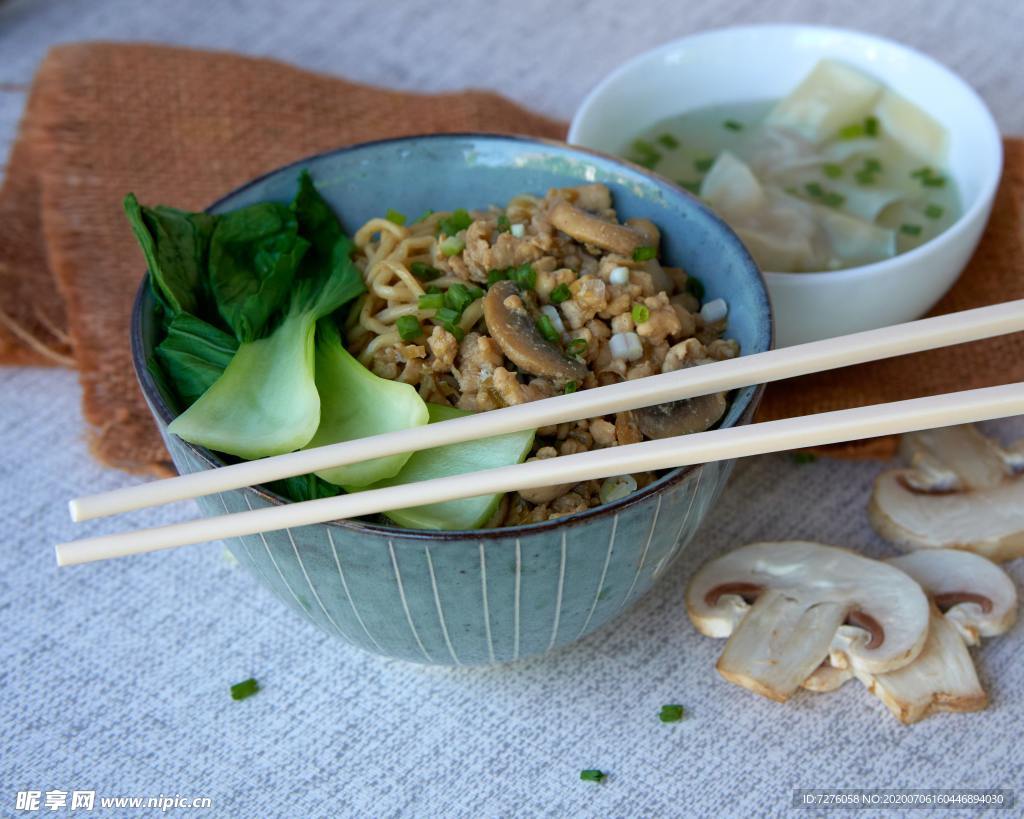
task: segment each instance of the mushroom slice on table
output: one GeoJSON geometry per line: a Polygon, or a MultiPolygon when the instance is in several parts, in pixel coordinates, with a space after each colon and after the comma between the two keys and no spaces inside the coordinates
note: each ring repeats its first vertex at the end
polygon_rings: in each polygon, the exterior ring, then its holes
{"type": "Polygon", "coordinates": [[[581,362],[568,357],[557,345],[545,339],[537,328],[535,320],[526,307],[515,283],[508,280],[500,280],[490,287],[484,299],[483,310],[488,331],[498,344],[502,351],[520,370],[533,375],[552,378],[561,383],[572,381],[582,382],[588,373],[587,367],[581,362]]]}
{"type": "Polygon", "coordinates": [[[1024,554],[1024,441],[1006,450],[969,424],[904,435],[900,448],[910,462],[910,468],[884,472],[876,480],[869,506],[869,516],[874,527],[883,537],[907,549],[932,548],[955,548],[973,551],[997,561],[1007,560],[1024,554]]]}
{"type": "Polygon", "coordinates": [[[803,685],[814,691],[832,690],[854,675],[904,723],[915,722],[937,711],[978,711],[987,705],[987,696],[978,679],[967,645],[976,645],[981,637],[1002,634],[1016,621],[1017,595],[1013,582],[1001,568],[982,556],[958,550],[927,550],[888,559],[887,563],[905,572],[923,588],[933,602],[928,638],[922,651],[912,663],[894,671],[881,674],[872,674],[849,667],[821,666],[803,685]]]}
{"type": "Polygon", "coordinates": [[[840,548],[809,542],[759,542],[739,548],[707,563],[692,578],[686,592],[687,611],[696,628],[707,636],[729,638],[716,667],[725,679],[772,699],[785,702],[828,657],[842,658],[841,665],[876,674],[897,669],[913,661],[926,642],[930,603],[917,583],[899,569],[840,548]]]}

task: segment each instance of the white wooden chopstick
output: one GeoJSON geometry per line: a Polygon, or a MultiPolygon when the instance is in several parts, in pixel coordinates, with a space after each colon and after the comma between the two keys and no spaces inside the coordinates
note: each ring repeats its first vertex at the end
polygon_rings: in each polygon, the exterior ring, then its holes
{"type": "Polygon", "coordinates": [[[1024,381],[1006,385],[747,425],[587,452],[381,489],[207,518],[159,527],[83,539],[56,545],[57,565],[70,565],[317,523],[474,496],[681,466],[984,420],[1024,413],[1024,381]]]}
{"type": "Polygon", "coordinates": [[[80,521],[259,484],[379,457],[592,417],[762,383],[1024,330],[1024,299],[969,310],[757,354],[482,413],[473,416],[364,438],[232,465],[74,499],[68,503],[72,520],[80,521]]]}

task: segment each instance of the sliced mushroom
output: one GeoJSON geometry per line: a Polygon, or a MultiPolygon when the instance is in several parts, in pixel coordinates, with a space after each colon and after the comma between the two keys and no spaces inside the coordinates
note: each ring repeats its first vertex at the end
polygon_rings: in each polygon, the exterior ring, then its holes
{"type": "Polygon", "coordinates": [[[636,410],[634,412],[638,426],[645,436],[650,439],[664,438],[704,431],[716,423],[724,414],[727,407],[726,393],[715,393],[661,404],[636,410]]]}
{"type": "Polygon", "coordinates": [[[926,642],[930,604],[918,584],[899,569],[839,548],[811,542],[752,543],[705,564],[693,577],[685,594],[688,613],[697,629],[708,636],[729,638],[716,667],[725,679],[777,701],[786,701],[829,656],[842,654],[842,664],[875,674],[897,669],[913,661],[926,642]]]}
{"type": "Polygon", "coordinates": [[[645,245],[645,237],[628,227],[603,220],[578,208],[564,200],[560,200],[550,210],[549,219],[555,227],[581,243],[595,246],[625,256],[631,256],[636,248],[645,245]]]}
{"type": "Polygon", "coordinates": [[[869,517],[876,530],[885,538],[907,549],[930,548],[957,548],[973,551],[998,561],[1024,556],[1024,451],[1020,443],[1006,450],[969,425],[910,434],[903,437],[902,450],[911,462],[910,468],[884,472],[876,481],[869,507],[869,517]]]}
{"type": "Polygon", "coordinates": [[[833,690],[854,675],[904,723],[915,722],[937,711],[970,711],[985,708],[987,696],[979,681],[967,647],[978,643],[981,636],[993,636],[1007,631],[1016,619],[1017,595],[1013,582],[997,565],[979,555],[955,550],[927,550],[893,558],[886,561],[915,580],[929,596],[933,604],[929,622],[929,636],[922,651],[912,663],[891,672],[875,674],[848,667],[840,668],[830,663],[821,667],[804,683],[804,687],[817,691],[833,690]]]}
{"type": "Polygon", "coordinates": [[[535,321],[525,306],[515,282],[503,280],[491,285],[484,299],[484,316],[488,331],[501,348],[504,354],[522,370],[533,375],[548,377],[563,382],[584,380],[588,372],[584,364],[564,355],[561,349],[544,338],[536,327],[535,321]]]}

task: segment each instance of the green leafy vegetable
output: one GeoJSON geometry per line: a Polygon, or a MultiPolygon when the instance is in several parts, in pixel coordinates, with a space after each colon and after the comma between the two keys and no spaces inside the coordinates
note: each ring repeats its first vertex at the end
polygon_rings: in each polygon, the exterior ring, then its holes
{"type": "MultiPolygon", "coordinates": [[[[319,426],[307,445],[311,448],[426,424],[428,420],[427,407],[413,386],[402,382],[382,379],[365,367],[345,350],[338,330],[331,317],[318,322],[316,334],[315,373],[316,389],[320,396],[319,426]]],[[[410,457],[407,452],[364,462],[318,471],[317,475],[327,481],[344,487],[348,490],[359,488],[396,475],[410,457]]]]}
{"type": "Polygon", "coordinates": [[[231,686],[230,693],[233,700],[243,700],[251,696],[259,691],[260,687],[257,681],[253,677],[231,686]]]}
{"type": "Polygon", "coordinates": [[[172,317],[182,312],[202,317],[208,310],[209,295],[206,280],[207,253],[216,218],[205,213],[189,213],[165,206],[147,207],[140,205],[134,194],[128,194],[124,201],[124,208],[134,234],[143,251],[156,291],[171,309],[172,317]]]}
{"type": "Polygon", "coordinates": [[[268,489],[294,502],[301,502],[335,496],[341,492],[340,487],[333,485],[313,474],[307,474],[271,482],[266,485],[268,489]]]}
{"type": "Polygon", "coordinates": [[[167,380],[186,408],[193,403],[220,377],[238,348],[238,342],[233,336],[187,313],[180,313],[170,321],[165,339],[155,348],[155,355],[167,380]]]}
{"type": "MultiPolygon", "coordinates": [[[[527,457],[533,442],[534,430],[514,433],[423,450],[413,454],[396,476],[366,488],[380,488],[520,463],[527,457]]],[[[476,529],[486,524],[493,514],[501,498],[501,493],[432,504],[384,513],[394,522],[408,528],[434,530],[476,529]]],[[[448,407],[427,403],[431,423],[463,417],[472,413],[448,407]]]]}
{"type": "Polygon", "coordinates": [[[309,242],[299,236],[297,216],[287,207],[274,203],[260,203],[220,216],[210,239],[209,262],[210,286],[220,314],[239,340],[245,342],[259,338],[271,316],[285,299],[304,255],[309,247],[309,242]]]}

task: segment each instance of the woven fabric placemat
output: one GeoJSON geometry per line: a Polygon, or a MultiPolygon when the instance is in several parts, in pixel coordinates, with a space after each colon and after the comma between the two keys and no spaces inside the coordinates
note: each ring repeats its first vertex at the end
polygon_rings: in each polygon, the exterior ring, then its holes
{"type": "MultiPolygon", "coordinates": [[[[134,379],[128,343],[129,311],[144,265],[121,211],[121,198],[131,190],[143,201],[198,209],[253,177],[303,156],[361,141],[419,133],[473,131],[564,137],[565,124],[539,116],[497,95],[478,91],[428,95],[389,91],[304,71],[275,61],[221,53],[146,45],[92,43],[55,47],[37,73],[0,197],[0,364],[57,364],[77,367],[83,388],[83,408],[93,453],[106,464],[136,472],[167,473],[168,457],[134,379]]],[[[1024,336],[1017,335],[771,384],[758,417],[767,420],[1024,379],[1024,336]]],[[[1021,208],[1024,197],[1024,141],[1006,140],[1006,170],[991,223],[965,274],[933,312],[947,312],[1024,296],[1024,238],[1021,208]]],[[[844,455],[887,455],[893,441],[881,439],[833,450],[844,455]]]]}

